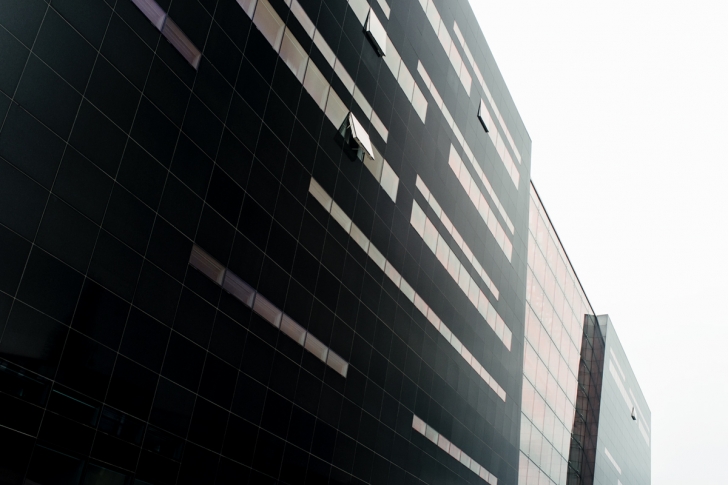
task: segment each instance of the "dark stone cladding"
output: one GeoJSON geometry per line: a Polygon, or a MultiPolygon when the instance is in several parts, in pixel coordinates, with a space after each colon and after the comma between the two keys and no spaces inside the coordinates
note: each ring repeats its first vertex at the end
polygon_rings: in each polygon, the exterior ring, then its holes
{"type": "MultiPolygon", "coordinates": [[[[375,0],[371,3],[430,104],[424,125],[343,0],[299,0],[389,130],[386,143],[365,123],[375,145],[401,179],[395,204],[362,164],[344,156],[332,125],[234,0],[159,0],[159,4],[203,54],[196,71],[129,0],[3,0],[0,4],[0,484],[47,484],[360,483],[485,483],[470,470],[411,428],[416,414],[507,485],[517,483],[518,465],[530,155],[530,141],[466,0],[435,2],[448,28],[458,22],[524,157],[517,191],[476,116],[482,92],[475,79],[467,96],[417,0],[392,0],[388,21],[375,0]],[[501,292],[494,305],[513,333],[512,350],[508,352],[409,224],[417,174],[422,177],[501,292]],[[416,73],[419,59],[424,64],[514,224],[512,263],[507,260],[447,165],[452,133],[416,73]],[[504,403],[307,193],[311,176],[333,190],[330,194],[507,392],[504,403]],[[339,375],[187,263],[195,243],[350,363],[347,376],[339,375]]],[[[270,1],[307,50],[312,45],[282,0],[270,1]]],[[[311,56],[346,105],[359,110],[316,51],[311,56]]]]}

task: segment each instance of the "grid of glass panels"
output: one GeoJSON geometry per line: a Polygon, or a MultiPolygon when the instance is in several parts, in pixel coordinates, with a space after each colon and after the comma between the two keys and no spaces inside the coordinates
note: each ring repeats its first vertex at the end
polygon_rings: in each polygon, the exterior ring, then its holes
{"type": "Polygon", "coordinates": [[[573,424],[584,314],[593,312],[536,191],[532,184],[530,192],[525,342],[524,347],[524,371],[521,426],[521,451],[519,467],[519,485],[566,484],[571,433],[573,424]]]}

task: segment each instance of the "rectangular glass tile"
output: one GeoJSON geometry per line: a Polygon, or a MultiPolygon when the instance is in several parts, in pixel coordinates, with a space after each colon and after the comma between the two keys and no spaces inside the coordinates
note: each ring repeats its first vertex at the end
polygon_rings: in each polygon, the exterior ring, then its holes
{"type": "Polygon", "coordinates": [[[346,377],[348,372],[348,363],[337,354],[333,351],[329,350],[326,362],[328,366],[333,369],[344,377],[346,377]]]}
{"type": "Polygon", "coordinates": [[[176,48],[194,69],[198,69],[201,57],[201,53],[197,48],[171,19],[167,18],[162,29],[162,33],[167,40],[176,48]]]}
{"type": "Polygon", "coordinates": [[[322,342],[312,335],[309,332],[306,336],[304,347],[315,356],[321,360],[322,362],[326,363],[328,353],[329,349],[322,342]]]}
{"type": "Polygon", "coordinates": [[[298,80],[303,83],[308,60],[308,56],[300,44],[291,33],[288,29],[286,29],[282,42],[280,53],[281,58],[291,70],[298,80]]]}
{"type": "Polygon", "coordinates": [[[223,283],[223,289],[240,300],[249,307],[252,307],[256,291],[236,275],[229,270],[226,271],[223,283]]]}
{"type": "Polygon", "coordinates": [[[267,0],[259,0],[253,19],[253,22],[263,35],[268,41],[276,52],[279,50],[282,41],[285,24],[272,6],[267,0]]]}
{"type": "Polygon", "coordinates": [[[191,252],[189,264],[207,276],[220,286],[222,284],[225,273],[225,267],[198,246],[194,245],[191,252]]]}
{"type": "Polygon", "coordinates": [[[162,30],[166,16],[165,12],[154,0],[132,0],[133,2],[158,30],[162,30]]]}
{"type": "Polygon", "coordinates": [[[282,312],[273,304],[258,293],[255,297],[253,306],[253,310],[263,318],[277,328],[280,327],[282,312]]]}
{"type": "Polygon", "coordinates": [[[303,346],[305,341],[306,335],[306,330],[298,324],[292,319],[287,315],[283,314],[281,321],[280,330],[300,345],[303,346]]]}

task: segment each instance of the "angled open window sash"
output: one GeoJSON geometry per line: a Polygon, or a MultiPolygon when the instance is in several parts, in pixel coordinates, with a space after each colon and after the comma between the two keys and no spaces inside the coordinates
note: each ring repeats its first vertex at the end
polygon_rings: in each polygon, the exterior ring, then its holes
{"type": "Polygon", "coordinates": [[[380,57],[386,56],[387,33],[382,24],[372,9],[370,7],[365,26],[366,33],[377,52],[380,57]]]}
{"type": "Polygon", "coordinates": [[[489,125],[492,120],[483,100],[481,99],[478,112],[478,118],[486,133],[490,132],[489,125]]]}
{"type": "Polygon", "coordinates": [[[365,155],[370,159],[374,159],[374,154],[370,138],[368,134],[360,123],[352,113],[349,113],[342,124],[339,131],[352,150],[356,151],[358,159],[363,161],[365,155]]]}

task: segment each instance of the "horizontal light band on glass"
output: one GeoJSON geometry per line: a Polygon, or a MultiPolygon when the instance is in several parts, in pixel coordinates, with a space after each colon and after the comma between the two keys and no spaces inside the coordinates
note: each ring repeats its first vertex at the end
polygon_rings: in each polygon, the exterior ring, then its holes
{"type": "Polygon", "coordinates": [[[621,466],[620,468],[616,461],[606,447],[604,449],[604,453],[615,468],[620,475],[621,473],[621,466]]]}
{"type": "Polygon", "coordinates": [[[316,28],[297,0],[283,0],[289,7],[294,16],[303,27],[306,32],[311,38],[313,42],[339,78],[370,121],[372,125],[386,143],[388,137],[388,131],[381,120],[355,84],[353,80],[334,53],[323,38],[321,34],[316,28]]]}
{"type": "Polygon", "coordinates": [[[412,213],[410,222],[439,261],[458,285],[465,295],[508,349],[511,350],[512,333],[485,295],[472,278],[465,267],[417,203],[413,201],[412,213]]]}
{"type": "Polygon", "coordinates": [[[451,221],[419,175],[417,175],[416,186],[423,196],[442,222],[445,228],[451,235],[460,249],[462,250],[466,257],[473,267],[475,271],[480,277],[485,285],[493,294],[497,300],[499,297],[499,291],[494,283],[457,230],[451,221]]]}
{"type": "Polygon", "coordinates": [[[459,28],[456,21],[454,24],[454,32],[463,49],[466,58],[470,64],[474,72],[476,77],[482,88],[489,103],[492,108],[501,127],[502,128],[519,164],[522,162],[520,153],[518,149],[498,108],[483,77],[459,28]]]}
{"type": "Polygon", "coordinates": [[[469,96],[471,91],[472,79],[452,39],[445,26],[437,9],[432,0],[419,0],[419,3],[423,9],[429,22],[438,38],[455,71],[469,96]]]}
{"type": "Polygon", "coordinates": [[[177,25],[171,20],[163,9],[153,0],[131,0],[135,5],[162,34],[173,47],[175,47],[194,69],[198,69],[202,54],[199,50],[177,25]]]}
{"type": "Polygon", "coordinates": [[[412,428],[432,442],[482,479],[491,485],[497,485],[497,478],[493,475],[484,467],[470,457],[433,428],[416,415],[413,416],[412,428]]]}
{"type": "Polygon", "coordinates": [[[386,18],[389,19],[391,10],[389,4],[385,1],[387,0],[377,0],[378,5],[379,4],[382,9],[384,13],[386,18]]]}
{"type": "MultiPolygon", "coordinates": [[[[422,298],[381,253],[351,220],[314,178],[311,178],[309,192],[332,216],[372,260],[428,320],[475,371],[484,382],[505,402],[506,396],[505,391],[477,360],[425,302],[422,298]]],[[[510,351],[510,341],[507,346],[510,351]]]]}
{"type": "Polygon", "coordinates": [[[451,145],[448,164],[483,220],[509,261],[511,261],[513,248],[512,244],[493,211],[492,211],[480,189],[455,149],[453,145],[451,145]]]}
{"type": "MultiPolygon", "coordinates": [[[[471,167],[475,172],[485,187],[487,191],[507,225],[511,233],[514,234],[514,227],[509,216],[506,212],[487,177],[477,161],[472,151],[462,135],[456,124],[431,80],[421,61],[418,61],[418,72],[435,100],[437,106],[441,111],[453,132],[455,139],[461,146],[471,167]]],[[[515,182],[516,188],[519,182],[515,182]]]]}
{"type": "MultiPolygon", "coordinates": [[[[384,58],[385,63],[388,67],[411,103],[416,112],[423,123],[425,122],[428,103],[425,98],[420,89],[415,82],[414,78],[402,60],[396,49],[387,35],[386,42],[386,54],[384,58]]],[[[349,5],[354,12],[356,17],[364,27],[370,7],[366,0],[348,0],[349,5]]]]}
{"type": "Polygon", "coordinates": [[[189,262],[191,266],[198,270],[254,311],[264,319],[314,355],[345,378],[348,372],[348,363],[342,358],[297,323],[230,270],[226,268],[198,246],[193,245],[189,262]]]}

